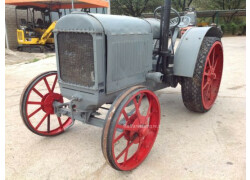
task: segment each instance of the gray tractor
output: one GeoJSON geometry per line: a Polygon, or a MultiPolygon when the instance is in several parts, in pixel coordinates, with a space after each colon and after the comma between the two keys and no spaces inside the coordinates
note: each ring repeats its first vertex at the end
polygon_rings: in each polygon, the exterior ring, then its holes
{"type": "Polygon", "coordinates": [[[178,47],[174,49],[179,29],[190,24],[190,18],[185,16],[181,17],[177,11],[171,8],[171,0],[165,0],[164,6],[157,8],[155,12],[155,18],[143,19],[126,16],[96,14],[77,12],[64,16],[58,21],[54,30],[57,70],[44,73],[34,78],[25,88],[21,97],[20,110],[23,121],[29,130],[38,135],[45,136],[52,136],[60,134],[72,126],[76,120],[103,128],[101,147],[106,160],[115,170],[128,171],[140,165],[149,153],[155,141],[159,129],[161,113],[159,101],[154,91],[168,87],[175,87],[180,83],[184,105],[190,110],[201,113],[209,111],[215,102],[219,89],[222,76],[223,62],[223,50],[221,40],[222,35],[220,30],[214,27],[195,27],[187,31],[180,40],[178,47]],[[171,10],[176,14],[176,18],[170,19],[171,10]]]}

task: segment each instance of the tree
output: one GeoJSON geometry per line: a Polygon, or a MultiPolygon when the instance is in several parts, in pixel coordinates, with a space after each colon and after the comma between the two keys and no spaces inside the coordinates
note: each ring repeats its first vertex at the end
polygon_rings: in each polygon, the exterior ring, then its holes
{"type": "MultiPolygon", "coordinates": [[[[153,12],[156,7],[164,5],[164,0],[111,0],[111,13],[114,14],[121,14],[133,16],[137,17],[141,16],[142,13],[149,12],[153,12]]],[[[191,3],[192,5],[193,0],[172,0],[172,7],[180,11],[184,11],[186,7],[190,7],[191,3]]]]}
{"type": "Polygon", "coordinates": [[[176,10],[181,11],[185,11],[185,8],[190,7],[191,3],[192,5],[193,0],[172,0],[172,5],[176,10]]]}
{"type": "Polygon", "coordinates": [[[145,10],[147,7],[147,3],[148,5],[149,0],[112,0],[111,3],[111,13],[114,14],[123,14],[132,16],[137,17],[141,16],[141,15],[145,10]]]}
{"type": "MultiPolygon", "coordinates": [[[[246,7],[246,0],[205,0],[207,1],[201,0],[195,0],[195,5],[201,10],[228,10],[241,9],[245,9],[246,7]]],[[[224,17],[224,20],[226,23],[230,23],[234,17],[234,14],[232,14],[232,15],[228,17],[224,17]]]]}

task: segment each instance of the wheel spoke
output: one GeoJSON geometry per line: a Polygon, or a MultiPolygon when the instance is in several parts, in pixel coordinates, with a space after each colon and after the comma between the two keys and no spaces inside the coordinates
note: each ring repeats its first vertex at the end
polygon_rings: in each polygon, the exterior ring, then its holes
{"type": "Polygon", "coordinates": [[[42,98],[43,98],[43,95],[34,87],[32,90],[38,95],[42,98]]]}
{"type": "MultiPolygon", "coordinates": [[[[124,161],[124,163],[127,161],[128,151],[129,150],[128,148],[125,152],[124,161]]],[[[127,141],[127,147],[129,145],[129,141],[127,141]]]]}
{"type": "Polygon", "coordinates": [[[137,102],[135,98],[133,100],[135,107],[137,116],[139,117],[140,113],[139,111],[139,107],[137,102]]]}
{"type": "Polygon", "coordinates": [[[115,143],[121,139],[125,134],[123,131],[114,141],[114,143],[115,143]]]}
{"type": "Polygon", "coordinates": [[[50,94],[52,92],[49,85],[47,80],[45,76],[44,79],[43,79],[50,94]]]}
{"type": "Polygon", "coordinates": [[[48,115],[47,120],[47,131],[49,134],[50,130],[50,115],[48,115]]]}
{"type": "Polygon", "coordinates": [[[40,102],[28,101],[27,104],[39,105],[43,105],[43,102],[40,102]]]}
{"type": "Polygon", "coordinates": [[[129,119],[129,118],[127,114],[124,109],[122,111],[123,115],[127,122],[129,119]]]}
{"type": "Polygon", "coordinates": [[[55,86],[57,82],[57,78],[58,78],[56,74],[55,78],[51,91],[53,92],[55,88],[55,86]]]}
{"type": "Polygon", "coordinates": [[[62,130],[62,125],[61,118],[59,117],[57,117],[60,127],[62,130]]]}
{"type": "Polygon", "coordinates": [[[210,90],[209,98],[212,99],[213,90],[214,88],[213,89],[212,84],[210,90]]]}
{"type": "Polygon", "coordinates": [[[218,61],[218,59],[217,58],[213,67],[215,71],[218,61]]]}
{"type": "Polygon", "coordinates": [[[138,106],[140,107],[142,100],[144,96],[144,93],[143,93],[139,95],[141,96],[140,97],[138,101],[138,106]]]}
{"type": "Polygon", "coordinates": [[[41,125],[49,114],[47,112],[36,127],[35,129],[37,130],[41,125]]]}
{"type": "Polygon", "coordinates": [[[203,91],[209,84],[209,82],[207,81],[203,88],[203,91]]]}
{"type": "Polygon", "coordinates": [[[204,76],[208,76],[210,74],[208,72],[204,72],[204,76]]]}
{"type": "Polygon", "coordinates": [[[211,87],[211,84],[209,84],[207,91],[205,96],[208,98],[209,97],[211,97],[207,95],[209,95],[209,91],[211,87]]]}
{"type": "Polygon", "coordinates": [[[132,142],[128,143],[128,144],[124,150],[116,157],[117,162],[121,156],[127,151],[128,151],[128,150],[133,144],[135,140],[135,138],[132,142]]]}
{"type": "Polygon", "coordinates": [[[37,109],[28,116],[28,118],[30,118],[37,113],[43,108],[41,107],[40,107],[37,109]]]}

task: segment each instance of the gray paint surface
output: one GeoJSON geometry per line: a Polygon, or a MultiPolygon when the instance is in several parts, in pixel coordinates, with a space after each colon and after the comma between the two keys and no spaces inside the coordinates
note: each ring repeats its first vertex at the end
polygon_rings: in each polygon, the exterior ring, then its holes
{"type": "Polygon", "coordinates": [[[153,18],[147,18],[143,19],[146,21],[150,24],[152,31],[154,40],[155,39],[159,39],[160,37],[160,20],[153,18]]]}
{"type": "Polygon", "coordinates": [[[104,29],[106,35],[118,35],[137,34],[147,34],[151,33],[151,27],[147,22],[142,19],[128,16],[109,15],[105,14],[89,14],[92,16],[96,18],[102,25],[104,29]]]}
{"type": "MultiPolygon", "coordinates": [[[[60,69],[58,70],[60,87],[63,95],[69,99],[72,99],[72,96],[76,96],[85,101],[83,102],[76,102],[77,106],[80,109],[85,111],[90,110],[94,110],[104,103],[113,102],[114,98],[125,89],[137,84],[143,84],[146,80],[146,73],[152,69],[153,35],[151,25],[144,20],[137,18],[125,16],[118,16],[95,14],[91,14],[75,12],[69,15],[62,17],[58,22],[55,28],[55,41],[57,33],[64,32],[89,33],[93,36],[93,44],[95,68],[95,86],[88,88],[63,82],[60,76],[60,69]]],[[[57,62],[58,64],[58,47],[56,41],[57,62]]]]}
{"type": "Polygon", "coordinates": [[[174,75],[179,76],[189,77],[193,77],[193,74],[196,62],[201,45],[204,38],[206,34],[211,27],[195,27],[197,28],[192,28],[187,31],[183,36],[177,48],[176,53],[174,59],[174,75]]]}

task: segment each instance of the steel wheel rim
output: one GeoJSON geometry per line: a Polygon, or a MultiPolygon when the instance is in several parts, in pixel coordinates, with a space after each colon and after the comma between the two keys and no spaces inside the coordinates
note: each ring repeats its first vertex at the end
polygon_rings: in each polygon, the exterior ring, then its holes
{"type": "MultiPolygon", "coordinates": [[[[155,94],[148,90],[141,90],[135,94],[126,102],[121,111],[116,122],[114,131],[112,139],[112,155],[115,163],[118,168],[122,170],[131,170],[135,168],[142,163],[145,158],[146,158],[152,147],[156,138],[158,132],[160,120],[160,107],[159,102],[155,94]],[[130,119],[136,119],[137,116],[137,122],[143,121],[143,120],[139,120],[138,115],[141,101],[143,97],[146,97],[150,105],[147,110],[147,114],[148,118],[147,125],[146,122],[137,124],[138,126],[135,125],[136,120],[133,121],[134,124],[127,124],[130,119]],[[127,114],[123,109],[131,102],[133,102],[136,108],[135,102],[136,103],[135,99],[139,94],[142,98],[138,99],[138,108],[132,115],[128,116],[124,116],[126,120],[126,125],[122,126],[118,124],[120,117],[121,119],[121,114],[127,114]],[[126,139],[127,143],[126,148],[117,155],[115,155],[115,143],[120,142],[118,141],[126,139]],[[134,130],[133,135],[138,132],[138,136],[133,140],[129,140],[125,137],[127,132],[129,128],[136,129],[139,129],[135,131],[134,130]],[[130,148],[136,144],[138,144],[138,148],[135,153],[128,157],[128,153],[130,148]],[[123,128],[127,129],[123,131],[124,135],[121,136],[122,132],[118,137],[115,137],[116,133],[117,133],[117,129],[121,129],[123,128]],[[119,158],[123,158],[123,162],[118,162],[119,158]],[[146,129],[149,129],[149,132],[146,132],[146,129]]],[[[145,117],[144,119],[145,122],[145,117]]]]}
{"type": "Polygon", "coordinates": [[[216,41],[212,46],[206,58],[206,60],[203,73],[202,84],[201,88],[202,100],[203,105],[206,110],[210,109],[214,103],[217,97],[219,90],[222,76],[223,66],[223,51],[222,44],[220,41],[216,41]]]}
{"type": "Polygon", "coordinates": [[[38,134],[50,136],[56,135],[62,133],[72,122],[71,118],[67,118],[67,120],[63,123],[62,124],[62,119],[59,117],[57,117],[58,124],[58,128],[50,129],[50,126],[51,116],[58,116],[54,113],[54,109],[51,109],[52,104],[54,101],[50,102],[51,100],[49,99],[53,98],[57,99],[59,102],[63,103],[62,95],[58,93],[54,93],[54,89],[56,85],[57,81],[57,74],[55,71],[54,73],[48,74],[37,81],[36,83],[31,85],[29,89],[25,103],[25,115],[28,122],[32,129],[38,133],[38,134]],[[35,125],[31,122],[31,118],[40,111],[43,111],[45,114],[37,125],[35,125]],[[46,85],[47,90],[50,91],[46,94],[43,94],[36,89],[36,86],[43,81],[44,81],[46,85]],[[32,102],[29,101],[31,94],[32,93],[36,93],[41,99],[40,101],[32,102]],[[39,130],[40,126],[46,121],[47,118],[47,131],[43,131],[39,130]],[[48,85],[47,78],[53,76],[55,76],[54,81],[52,87],[50,87],[49,83],[48,85]],[[29,105],[35,105],[37,106],[36,110],[31,113],[28,113],[28,109],[29,105]]]}

